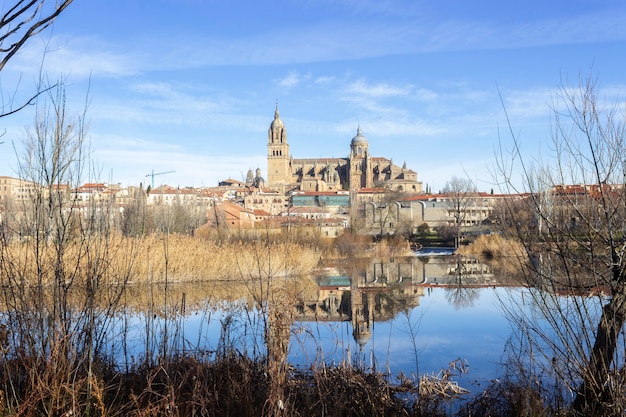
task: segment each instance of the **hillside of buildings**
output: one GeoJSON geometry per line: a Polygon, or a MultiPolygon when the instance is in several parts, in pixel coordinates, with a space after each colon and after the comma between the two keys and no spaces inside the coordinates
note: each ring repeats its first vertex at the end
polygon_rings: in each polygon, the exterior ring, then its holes
{"type": "MultiPolygon", "coordinates": [[[[282,192],[266,187],[230,179],[221,182],[218,186],[201,188],[160,186],[153,189],[140,186],[123,187],[119,184],[89,183],[73,188],[68,185],[59,185],[57,190],[66,205],[75,212],[87,217],[106,209],[108,223],[123,234],[131,236],[155,232],[165,232],[192,235],[199,232],[206,234],[269,231],[275,235],[287,235],[309,240],[336,239],[348,231],[353,235],[363,235],[375,240],[390,236],[396,236],[424,246],[465,244],[473,240],[476,236],[498,232],[499,228],[506,223],[505,207],[516,204],[523,207],[530,194],[495,194],[482,192],[444,193],[433,194],[400,192],[381,187],[354,190],[320,191],[291,190],[282,192]]],[[[38,184],[14,177],[0,176],[0,221],[8,231],[27,207],[38,184]]],[[[572,199],[592,198],[598,191],[592,185],[555,186],[550,192],[554,205],[561,201],[563,222],[574,228],[578,219],[575,213],[568,213],[566,207],[572,199]]],[[[620,192],[621,184],[610,187],[613,192],[620,192]]]]}
{"type": "MultiPolygon", "coordinates": [[[[425,189],[415,170],[395,164],[392,159],[372,155],[368,140],[359,127],[349,143],[349,155],[345,158],[296,158],[290,153],[286,124],[281,118],[277,106],[267,134],[267,181],[259,168],[248,171],[245,182],[226,178],[216,186],[203,188],[142,185],[124,187],[120,184],[97,183],[71,184],[56,184],[53,192],[75,212],[88,216],[107,207],[107,221],[127,235],[163,231],[193,235],[198,229],[210,234],[210,230],[231,231],[262,229],[303,238],[336,239],[349,230],[354,235],[365,235],[377,239],[389,236],[401,236],[417,245],[458,245],[471,236],[489,232],[498,202],[507,196],[477,192],[469,182],[453,178],[446,192],[434,194],[425,189]]],[[[12,213],[22,211],[21,205],[29,201],[37,184],[21,178],[0,176],[0,218],[9,221],[12,213]]]]}

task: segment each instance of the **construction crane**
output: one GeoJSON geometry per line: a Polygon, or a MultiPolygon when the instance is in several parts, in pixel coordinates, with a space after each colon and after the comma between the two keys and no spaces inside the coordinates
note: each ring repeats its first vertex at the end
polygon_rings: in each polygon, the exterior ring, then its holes
{"type": "Polygon", "coordinates": [[[146,174],[146,177],[151,177],[151,189],[154,189],[154,177],[158,175],[168,174],[170,173],[174,173],[177,171],[168,171],[155,173],[153,169],[152,172],[148,174],[146,174]]]}

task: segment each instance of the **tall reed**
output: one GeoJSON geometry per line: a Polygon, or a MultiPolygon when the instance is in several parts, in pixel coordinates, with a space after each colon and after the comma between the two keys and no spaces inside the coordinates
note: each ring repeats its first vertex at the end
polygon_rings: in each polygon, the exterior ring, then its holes
{"type": "MultiPolygon", "coordinates": [[[[234,242],[218,243],[189,236],[175,235],[167,235],[167,254],[163,241],[166,235],[155,234],[150,236],[130,238],[119,235],[111,236],[108,240],[109,249],[101,261],[106,263],[107,269],[100,284],[115,285],[116,271],[130,271],[129,284],[156,283],[162,281],[166,274],[166,265],[162,260],[168,257],[167,272],[170,282],[234,281],[259,277],[270,272],[273,277],[308,274],[317,267],[321,255],[320,251],[303,244],[288,242],[274,242],[269,245],[273,256],[259,256],[255,242],[234,242]]],[[[51,285],[54,280],[54,270],[50,268],[37,270],[36,263],[30,262],[33,256],[32,246],[23,242],[7,242],[6,250],[9,257],[21,265],[22,271],[20,275],[30,284],[35,284],[35,279],[39,279],[43,285],[51,285]]],[[[89,257],[79,256],[85,251],[96,251],[95,247],[85,247],[84,242],[77,240],[68,242],[61,261],[76,268],[76,274],[84,273],[89,267],[89,257]]],[[[51,245],[39,249],[38,255],[44,260],[43,264],[55,265],[45,259],[52,259],[57,255],[51,245]]]]}

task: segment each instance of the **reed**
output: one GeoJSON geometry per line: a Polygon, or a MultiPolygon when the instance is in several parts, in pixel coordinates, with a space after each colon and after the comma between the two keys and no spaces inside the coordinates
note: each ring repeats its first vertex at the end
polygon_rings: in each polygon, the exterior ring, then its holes
{"type": "Polygon", "coordinates": [[[463,255],[470,255],[477,256],[486,261],[488,261],[493,268],[507,273],[511,273],[517,271],[517,264],[521,259],[525,259],[526,254],[521,243],[519,241],[504,237],[498,234],[492,234],[490,235],[482,235],[478,237],[471,243],[465,246],[462,246],[457,249],[457,253],[463,255]],[[513,258],[518,262],[510,262],[513,258]]]}
{"type": "MultiPolygon", "coordinates": [[[[317,266],[321,256],[321,251],[301,243],[242,241],[220,243],[188,236],[154,234],[140,238],[114,236],[108,239],[106,253],[90,253],[101,249],[102,245],[85,245],[83,241],[69,242],[62,255],[62,263],[73,269],[73,275],[79,276],[92,268],[91,260],[96,259],[107,266],[104,274],[100,279],[100,285],[115,285],[130,271],[129,284],[151,284],[163,282],[167,274],[168,282],[234,281],[265,276],[277,277],[308,274],[317,266]],[[259,256],[261,249],[272,256],[259,256]]],[[[19,276],[27,284],[53,285],[56,273],[53,268],[40,269],[40,265],[55,265],[52,261],[57,255],[53,244],[38,249],[39,253],[33,253],[33,246],[23,242],[13,242],[6,249],[6,259],[11,259],[12,272],[19,271],[19,276]],[[32,262],[38,255],[44,262],[32,262]]]]}

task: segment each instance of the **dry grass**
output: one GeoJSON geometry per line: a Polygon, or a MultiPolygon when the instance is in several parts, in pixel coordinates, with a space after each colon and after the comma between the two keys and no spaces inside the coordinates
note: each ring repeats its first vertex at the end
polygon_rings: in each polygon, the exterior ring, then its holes
{"type": "Polygon", "coordinates": [[[318,417],[397,416],[425,416],[441,414],[426,414],[413,409],[410,404],[405,404],[398,394],[404,391],[395,389],[381,374],[368,372],[347,366],[329,367],[323,366],[309,370],[299,371],[292,369],[284,385],[284,400],[276,410],[267,410],[267,403],[271,387],[268,369],[260,363],[231,352],[225,356],[210,362],[195,358],[179,358],[155,367],[138,369],[126,375],[104,375],[112,382],[111,386],[121,386],[118,396],[108,395],[107,411],[109,415],[148,416],[176,415],[181,416],[297,416],[318,417]]]}
{"type": "Polygon", "coordinates": [[[409,242],[405,239],[401,237],[393,237],[395,238],[384,239],[380,241],[375,245],[371,254],[374,257],[389,257],[410,256],[413,254],[410,248],[409,242]]]}
{"type": "Polygon", "coordinates": [[[139,255],[135,267],[137,280],[142,281],[141,277],[160,278],[166,277],[166,260],[169,280],[182,281],[231,280],[266,277],[272,277],[307,274],[316,267],[320,258],[320,253],[303,245],[286,242],[267,243],[258,241],[246,242],[232,242],[219,244],[209,241],[183,236],[173,236],[165,237],[153,236],[140,241],[139,255]]]}
{"type": "MultiPolygon", "coordinates": [[[[88,277],[98,273],[99,284],[114,285],[127,278],[130,284],[150,284],[162,282],[201,282],[221,280],[234,280],[307,274],[316,267],[321,256],[319,251],[302,244],[283,242],[266,243],[257,241],[217,243],[187,236],[169,235],[153,235],[143,238],[129,238],[115,237],[87,245],[82,241],[70,242],[64,252],[60,264],[67,270],[63,275],[66,280],[76,277],[88,277]]],[[[34,286],[40,278],[42,286],[55,284],[55,276],[59,276],[54,266],[58,264],[53,244],[47,245],[37,255],[40,262],[35,262],[35,246],[29,242],[13,243],[4,250],[3,259],[8,268],[5,275],[22,279],[34,286]]]]}
{"type": "Polygon", "coordinates": [[[333,367],[328,367],[323,364],[306,372],[297,372],[289,382],[288,395],[300,415],[325,417],[330,416],[408,416],[413,415],[397,394],[401,391],[387,381],[383,374],[368,371],[343,364],[333,367]]]}
{"type": "Polygon", "coordinates": [[[460,247],[457,251],[458,254],[465,255],[473,255],[487,261],[496,269],[506,272],[515,272],[519,267],[521,260],[526,260],[526,253],[522,245],[519,241],[505,238],[497,234],[481,235],[473,242],[468,245],[460,247]]]}
{"type": "MultiPolygon", "coordinates": [[[[12,293],[19,287],[17,295],[33,301],[35,294],[44,306],[54,305],[54,288],[66,287],[69,305],[82,306],[87,298],[88,284],[94,277],[98,280],[96,306],[107,309],[113,306],[139,311],[149,310],[159,315],[165,304],[169,314],[186,314],[195,309],[203,309],[210,303],[216,304],[245,299],[251,307],[279,290],[293,298],[316,287],[309,274],[319,263],[320,252],[301,244],[278,242],[267,244],[260,242],[230,242],[221,244],[187,236],[153,236],[141,239],[116,237],[96,244],[85,245],[79,242],[68,243],[61,263],[65,272],[61,274],[63,283],[57,282],[59,274],[55,267],[55,251],[53,245],[48,245],[39,253],[40,261],[35,263],[35,249],[32,242],[14,243],[2,250],[2,267],[0,271],[0,288],[12,293]]],[[[0,304],[8,308],[15,303],[2,297],[0,304]]]]}

